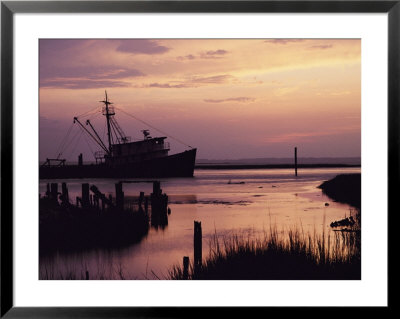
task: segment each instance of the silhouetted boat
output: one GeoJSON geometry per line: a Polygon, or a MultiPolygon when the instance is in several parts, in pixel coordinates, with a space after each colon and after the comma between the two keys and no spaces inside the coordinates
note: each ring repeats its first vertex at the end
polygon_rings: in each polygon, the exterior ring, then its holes
{"type": "Polygon", "coordinates": [[[103,151],[95,152],[96,164],[83,164],[82,154],[79,154],[78,165],[67,165],[65,159],[55,158],[56,159],[47,158],[45,162],[39,168],[39,179],[74,178],[102,178],[141,177],[189,177],[193,176],[196,153],[196,148],[172,155],[168,155],[169,149],[169,143],[164,140],[168,137],[151,137],[148,129],[142,131],[144,136],[143,140],[131,142],[130,138],[125,135],[114,117],[115,110],[108,99],[106,91],[105,100],[100,102],[105,103],[101,113],[106,117],[107,129],[108,147],[102,140],[88,119],[85,127],[76,116],[73,121],[80,126],[103,151]]]}

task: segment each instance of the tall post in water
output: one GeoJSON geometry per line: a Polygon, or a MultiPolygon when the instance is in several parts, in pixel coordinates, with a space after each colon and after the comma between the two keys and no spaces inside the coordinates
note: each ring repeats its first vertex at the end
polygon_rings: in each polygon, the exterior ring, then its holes
{"type": "Polygon", "coordinates": [[[183,279],[186,280],[188,279],[189,263],[189,258],[188,256],[184,256],[183,259],[183,279]]]}
{"type": "Polygon", "coordinates": [[[153,194],[157,195],[157,196],[161,194],[162,191],[160,187],[160,181],[154,181],[153,184],[153,194]]]}
{"type": "Polygon", "coordinates": [[[202,231],[201,222],[194,221],[194,267],[195,273],[201,268],[202,264],[202,231]]]}
{"type": "Polygon", "coordinates": [[[297,147],[295,147],[294,150],[295,164],[295,175],[297,178],[297,147]]]}

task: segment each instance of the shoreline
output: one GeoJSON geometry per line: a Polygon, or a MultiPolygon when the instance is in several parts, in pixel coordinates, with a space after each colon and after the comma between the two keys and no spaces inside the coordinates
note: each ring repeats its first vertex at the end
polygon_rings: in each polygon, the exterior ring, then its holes
{"type": "MultiPolygon", "coordinates": [[[[223,169],[289,169],[287,168],[293,169],[296,167],[292,164],[197,164],[194,168],[199,170],[206,169],[212,169],[216,170],[223,169]]],[[[298,164],[297,167],[300,168],[348,168],[357,167],[361,168],[361,165],[353,164],[298,164]]]]}
{"type": "Polygon", "coordinates": [[[341,174],[330,180],[323,182],[318,188],[322,189],[323,193],[334,200],[338,202],[345,203],[350,205],[360,210],[361,210],[361,173],[357,173],[353,174],[341,174]]]}

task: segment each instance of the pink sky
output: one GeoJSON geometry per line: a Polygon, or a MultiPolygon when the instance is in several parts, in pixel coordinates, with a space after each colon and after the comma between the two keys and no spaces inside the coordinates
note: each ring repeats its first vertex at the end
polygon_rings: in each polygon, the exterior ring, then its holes
{"type": "MultiPolygon", "coordinates": [[[[294,39],[202,40],[171,39],[145,40],[54,40],[40,40],[40,158],[57,157],[59,147],[71,124],[73,117],[101,106],[105,89],[116,107],[141,119],[198,149],[198,158],[209,159],[231,159],[265,157],[291,157],[297,145],[300,157],[357,157],[361,155],[361,41],[348,39],[294,39]]],[[[83,136],[80,140],[76,139],[60,156],[74,161],[82,151],[85,160],[93,160],[90,147],[95,150],[94,145],[89,145],[83,136]]],[[[141,138],[140,130],[150,128],[120,112],[115,116],[126,134],[137,139],[141,138]]],[[[92,120],[101,136],[104,131],[104,118],[100,113],[92,120]]],[[[184,150],[185,146],[169,138],[172,153],[184,150]]],[[[152,136],[164,135],[151,129],[152,136]]],[[[75,126],[71,134],[79,131],[75,126]]]]}

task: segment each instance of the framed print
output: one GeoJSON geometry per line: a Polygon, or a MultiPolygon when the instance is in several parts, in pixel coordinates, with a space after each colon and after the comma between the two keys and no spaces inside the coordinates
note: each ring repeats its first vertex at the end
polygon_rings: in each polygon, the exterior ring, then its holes
{"type": "Polygon", "coordinates": [[[389,307],[389,218],[398,207],[394,195],[399,183],[398,158],[399,48],[400,3],[391,1],[77,1],[2,1],[1,6],[1,153],[1,316],[16,317],[137,317],[188,317],[194,311],[204,314],[210,311],[233,313],[239,305],[242,312],[282,310],[276,307],[389,307]]]}

